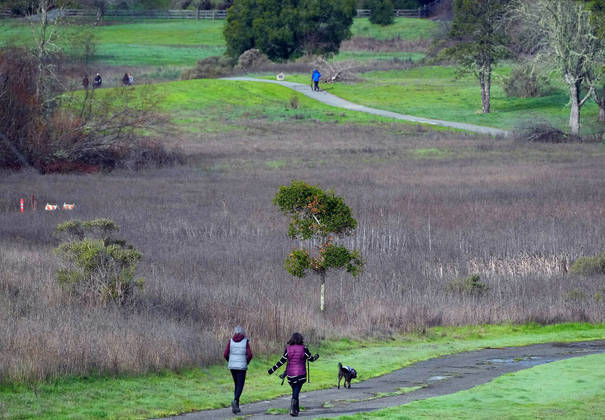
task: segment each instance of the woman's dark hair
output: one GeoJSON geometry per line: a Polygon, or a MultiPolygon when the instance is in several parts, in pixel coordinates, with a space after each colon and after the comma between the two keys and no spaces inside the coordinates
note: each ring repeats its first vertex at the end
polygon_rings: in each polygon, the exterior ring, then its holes
{"type": "Polygon", "coordinates": [[[295,332],[287,343],[289,345],[303,345],[304,343],[304,339],[301,333],[295,332]]]}

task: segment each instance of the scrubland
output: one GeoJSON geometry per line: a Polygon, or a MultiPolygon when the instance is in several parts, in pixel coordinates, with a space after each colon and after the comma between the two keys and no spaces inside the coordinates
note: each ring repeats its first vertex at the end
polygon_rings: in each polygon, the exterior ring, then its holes
{"type": "Polygon", "coordinates": [[[387,337],[394,333],[419,332],[436,325],[580,321],[599,322],[605,319],[605,285],[603,276],[586,277],[568,274],[569,265],[578,257],[603,251],[605,193],[603,144],[529,144],[386,122],[361,125],[350,122],[269,122],[259,119],[233,122],[232,130],[216,134],[179,133],[189,160],[187,165],[170,168],[77,175],[39,175],[27,172],[3,173],[0,182],[0,376],[3,381],[50,379],[66,375],[137,373],[215,363],[221,359],[223,344],[236,324],[242,324],[254,341],[257,354],[277,351],[292,332],[299,329],[312,343],[325,338],[387,337]],[[327,312],[319,314],[319,280],[311,276],[302,280],[290,277],[282,267],[286,254],[298,244],[286,238],[287,220],[270,204],[277,188],[297,178],[343,194],[359,222],[358,230],[344,242],[360,250],[367,261],[365,274],[353,279],[341,272],[327,275],[327,312]],[[121,235],[145,254],[139,272],[146,284],[129,307],[88,306],[62,291],[56,282],[53,231],[58,223],[71,218],[88,219],[110,217],[121,227],[121,235]],[[489,289],[482,295],[453,290],[447,284],[476,273],[489,289]],[[46,213],[40,208],[44,203],[76,202],[74,212],[46,213]],[[27,198],[36,195],[39,209],[18,213],[18,197],[27,198]]]}

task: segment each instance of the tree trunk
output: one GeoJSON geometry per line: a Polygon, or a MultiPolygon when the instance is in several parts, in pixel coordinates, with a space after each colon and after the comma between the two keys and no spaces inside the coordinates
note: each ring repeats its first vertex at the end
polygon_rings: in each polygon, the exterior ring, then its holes
{"type": "Polygon", "coordinates": [[[568,80],[570,91],[570,100],[571,104],[570,117],[569,125],[572,133],[579,136],[580,126],[580,97],[579,99],[580,91],[580,83],[576,81],[571,82],[568,80]]]}
{"type": "Polygon", "coordinates": [[[325,279],[326,275],[324,271],[323,270],[320,274],[320,310],[323,314],[325,310],[325,279]]]}
{"type": "Polygon", "coordinates": [[[96,15],[95,26],[98,26],[102,21],[104,14],[104,8],[102,7],[97,7],[96,15]]]}
{"type": "Polygon", "coordinates": [[[490,105],[491,87],[491,69],[489,64],[479,70],[479,76],[481,88],[482,106],[482,113],[490,113],[491,103],[490,105]]]}
{"type": "Polygon", "coordinates": [[[602,90],[601,98],[596,102],[599,106],[599,122],[605,122],[605,85],[604,83],[602,90]]]}

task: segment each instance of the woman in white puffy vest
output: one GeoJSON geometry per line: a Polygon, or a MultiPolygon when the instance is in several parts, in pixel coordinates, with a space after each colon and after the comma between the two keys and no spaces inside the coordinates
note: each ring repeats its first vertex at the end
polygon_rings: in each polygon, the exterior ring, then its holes
{"type": "Polygon", "coordinates": [[[236,326],[234,331],[234,335],[228,343],[224,353],[224,357],[228,362],[228,367],[232,374],[234,382],[234,399],[231,404],[232,411],[235,415],[240,412],[239,404],[239,400],[242,393],[245,381],[247,367],[252,357],[252,353],[250,348],[249,341],[246,337],[244,328],[240,326],[236,326]]]}

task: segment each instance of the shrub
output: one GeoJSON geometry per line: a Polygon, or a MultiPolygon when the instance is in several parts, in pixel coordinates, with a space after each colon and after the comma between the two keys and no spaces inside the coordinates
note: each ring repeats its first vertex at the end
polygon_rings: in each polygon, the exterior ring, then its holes
{"type": "Polygon", "coordinates": [[[559,129],[554,127],[548,122],[541,122],[531,121],[520,125],[520,126],[515,129],[515,136],[517,140],[529,142],[544,143],[557,143],[576,142],[583,141],[581,137],[571,134],[566,133],[559,129]]]}
{"type": "Polygon", "coordinates": [[[378,24],[384,26],[392,24],[394,21],[394,9],[393,4],[391,0],[373,0],[369,2],[369,7],[371,10],[369,21],[374,24],[378,24]]]}
{"type": "Polygon", "coordinates": [[[246,51],[241,54],[238,59],[238,67],[246,70],[265,65],[270,62],[266,55],[262,54],[258,49],[254,48],[246,51]]]}
{"type": "Polygon", "coordinates": [[[474,274],[466,278],[457,279],[450,281],[447,286],[448,291],[456,294],[465,295],[481,296],[488,290],[488,286],[480,280],[480,276],[478,274],[474,274]]]}
{"type": "Polygon", "coordinates": [[[570,269],[571,273],[589,276],[592,275],[605,274],[605,252],[602,252],[592,257],[581,257],[576,260],[572,265],[570,269]]]}
{"type": "Polygon", "coordinates": [[[290,107],[293,109],[297,109],[299,105],[299,100],[298,96],[294,95],[292,95],[290,99],[290,107]]]}
{"type": "Polygon", "coordinates": [[[195,68],[185,71],[182,76],[182,79],[216,78],[227,76],[233,73],[234,65],[234,60],[227,56],[211,56],[198,61],[195,68]]]}
{"type": "Polygon", "coordinates": [[[504,89],[508,97],[522,97],[524,98],[546,96],[552,92],[552,87],[548,75],[540,74],[532,64],[525,64],[512,69],[510,77],[504,79],[504,89]]]}
{"type": "Polygon", "coordinates": [[[60,224],[56,229],[56,235],[71,238],[54,249],[60,263],[57,272],[57,281],[70,292],[90,303],[100,304],[104,305],[111,302],[122,305],[131,301],[135,287],[143,288],[143,280],[134,278],[137,262],[142,258],[142,254],[132,246],[127,244],[125,240],[114,238],[108,235],[119,230],[118,226],[112,221],[108,219],[97,219],[90,221],[73,220],[60,224]],[[100,240],[99,236],[105,237],[100,240]]]}

